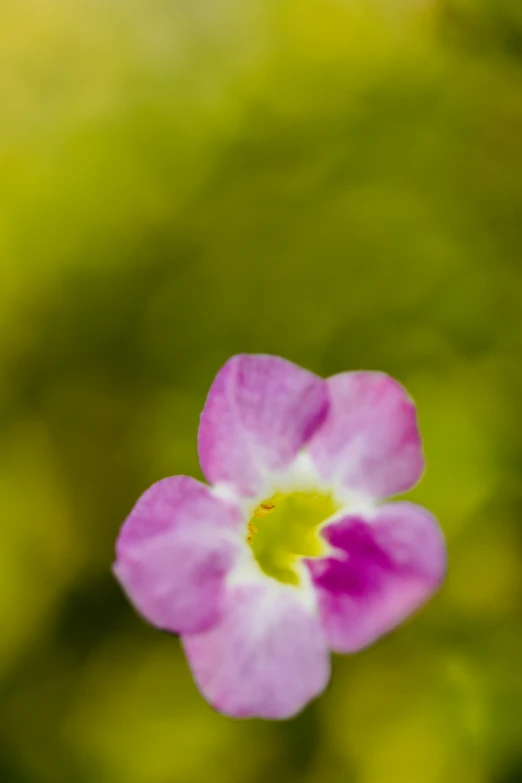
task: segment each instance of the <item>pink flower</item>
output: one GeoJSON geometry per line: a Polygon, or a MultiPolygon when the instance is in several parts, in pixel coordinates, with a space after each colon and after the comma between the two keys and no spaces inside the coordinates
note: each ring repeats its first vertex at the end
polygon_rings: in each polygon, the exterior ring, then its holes
{"type": "Polygon", "coordinates": [[[183,646],[198,687],[217,710],[236,717],[289,718],[325,689],[330,673],[330,652],[351,653],[369,645],[413,613],[439,587],[445,572],[445,545],[438,523],[428,511],[410,502],[387,503],[382,500],[410,489],[422,475],[423,459],[414,405],[401,384],[379,372],[350,372],[323,379],[279,357],[264,355],[237,355],[221,368],[210,390],[201,417],[198,438],[199,461],[210,487],[186,475],[160,480],[143,494],[120,530],[114,572],[134,606],[152,625],[181,635],[183,646]]]}

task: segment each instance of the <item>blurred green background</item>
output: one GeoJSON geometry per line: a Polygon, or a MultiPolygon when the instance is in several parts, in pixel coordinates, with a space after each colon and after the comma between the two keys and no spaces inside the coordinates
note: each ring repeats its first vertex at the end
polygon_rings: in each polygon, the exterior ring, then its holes
{"type": "Polygon", "coordinates": [[[255,783],[285,781],[367,783],[515,783],[522,780],[522,364],[522,4],[517,0],[16,0],[0,2],[0,781],[4,783],[255,783]],[[411,497],[436,512],[447,535],[451,568],[443,590],[416,618],[364,653],[334,660],[333,682],[321,698],[290,722],[234,721],[213,713],[196,691],[176,639],[155,631],[137,618],[109,573],[117,528],[140,493],[160,476],[184,473],[200,476],[195,445],[198,416],[214,373],[229,356],[239,351],[278,353],[324,375],[359,368],[386,370],[404,383],[418,401],[428,463],[427,476],[411,497]]]}

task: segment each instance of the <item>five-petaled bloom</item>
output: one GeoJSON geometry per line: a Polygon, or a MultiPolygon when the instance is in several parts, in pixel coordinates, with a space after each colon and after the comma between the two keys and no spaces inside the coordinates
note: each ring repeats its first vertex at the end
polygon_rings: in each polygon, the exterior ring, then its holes
{"type": "Polygon", "coordinates": [[[401,384],[380,372],[346,372],[324,379],[279,357],[264,355],[233,356],[216,375],[202,412],[198,436],[199,461],[210,486],[184,475],[166,478],[153,485],[140,498],[119,532],[114,572],[135,607],[152,625],[179,634],[196,682],[206,699],[219,711],[235,717],[287,718],[297,712],[326,687],[330,670],[330,650],[349,654],[370,644],[413,613],[439,587],[445,572],[445,543],[438,524],[428,511],[410,502],[381,502],[414,486],[423,472],[423,458],[414,405],[401,384]]]}

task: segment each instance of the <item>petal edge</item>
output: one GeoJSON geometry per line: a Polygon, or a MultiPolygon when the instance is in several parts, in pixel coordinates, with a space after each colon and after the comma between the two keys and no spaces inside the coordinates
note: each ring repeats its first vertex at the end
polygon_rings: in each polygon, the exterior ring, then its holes
{"type": "Polygon", "coordinates": [[[327,412],[328,398],[325,381],[313,373],[277,356],[240,354],[229,359],[219,371],[210,389],[201,417],[198,435],[198,452],[203,473],[210,483],[230,483],[244,496],[253,496],[260,491],[271,472],[285,470],[323,421],[327,412]]]}
{"type": "Polygon", "coordinates": [[[223,713],[237,718],[256,717],[268,719],[282,719],[292,717],[325,688],[329,678],[329,654],[319,620],[289,589],[280,589],[267,579],[263,584],[238,586],[230,590],[227,607],[220,624],[203,634],[183,636],[183,645],[197,685],[210,704],[223,713]]]}
{"type": "Polygon", "coordinates": [[[424,462],[414,403],[400,383],[384,373],[363,371],[342,373],[326,380],[330,402],[328,417],[309,443],[309,453],[323,479],[339,484],[348,489],[380,500],[410,490],[422,476],[424,462]]]}
{"type": "Polygon", "coordinates": [[[113,572],[132,603],[140,614],[153,625],[171,632],[197,632],[209,627],[219,619],[225,591],[225,577],[235,562],[241,543],[238,532],[242,522],[239,508],[214,496],[208,487],[189,477],[177,476],[157,482],[141,496],[123,525],[116,545],[117,555],[113,572]]]}

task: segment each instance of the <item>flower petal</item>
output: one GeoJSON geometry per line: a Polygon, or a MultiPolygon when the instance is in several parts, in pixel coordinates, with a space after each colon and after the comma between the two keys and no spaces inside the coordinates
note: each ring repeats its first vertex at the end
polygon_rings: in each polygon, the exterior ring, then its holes
{"type": "Polygon", "coordinates": [[[197,632],[209,627],[219,619],[225,591],[224,579],[234,562],[241,543],[237,533],[241,523],[241,515],[237,507],[213,496],[209,488],[197,481],[184,476],[178,476],[160,481],[147,490],[138,502],[124,524],[117,543],[117,555],[114,572],[134,606],[152,624],[172,632],[197,632]]]}
{"type": "Polygon", "coordinates": [[[219,711],[235,717],[287,718],[295,714],[324,689],[328,681],[330,671],[328,650],[318,617],[300,599],[294,589],[282,588],[272,580],[253,585],[238,585],[230,589],[226,610],[220,623],[205,633],[191,636],[183,635],[183,643],[196,683],[209,702],[219,711]]]}
{"type": "Polygon", "coordinates": [[[338,483],[347,488],[380,499],[405,491],[413,486],[421,476],[424,464],[414,404],[403,387],[396,381],[385,374],[376,372],[351,372],[333,376],[326,380],[330,399],[330,409],[326,420],[309,445],[309,453],[323,479],[338,483]]]}
{"type": "Polygon", "coordinates": [[[140,497],[122,526],[115,546],[119,557],[123,547],[138,545],[154,536],[183,528],[187,530],[193,529],[196,525],[202,524],[224,529],[238,530],[243,520],[238,507],[217,497],[208,486],[191,477],[181,475],[162,479],[151,486],[140,497]]]}
{"type": "Polygon", "coordinates": [[[444,576],[446,559],[444,538],[436,520],[428,511],[412,503],[402,502],[381,506],[370,521],[358,516],[348,516],[323,529],[322,534],[331,546],[339,551],[330,558],[306,561],[318,596],[321,619],[331,647],[338,652],[353,652],[368,645],[380,636],[388,632],[423,604],[439,586],[444,576]]]}
{"type": "Polygon", "coordinates": [[[268,473],[286,468],[325,418],[328,404],[325,382],[317,376],[282,358],[265,355],[238,355],[230,359],[217,374],[207,398],[201,418],[198,436],[198,448],[201,466],[208,481],[212,483],[223,482],[233,484],[242,495],[251,496],[259,492],[268,473]]]}

